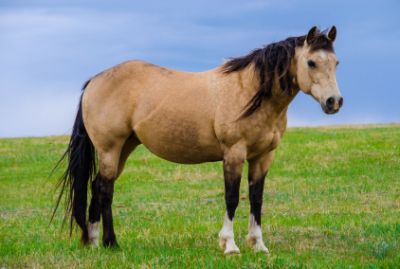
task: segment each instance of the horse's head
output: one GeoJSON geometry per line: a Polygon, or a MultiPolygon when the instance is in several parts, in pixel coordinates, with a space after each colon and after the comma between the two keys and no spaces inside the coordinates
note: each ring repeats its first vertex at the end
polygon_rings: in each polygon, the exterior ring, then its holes
{"type": "Polygon", "coordinates": [[[298,48],[296,52],[297,56],[297,79],[300,89],[304,92],[313,96],[321,105],[324,112],[328,114],[333,114],[339,111],[343,103],[343,99],[339,90],[336,78],[336,66],[338,65],[338,61],[333,49],[333,43],[336,37],[336,27],[333,26],[328,33],[319,31],[316,27],[311,28],[307,35],[303,46],[298,48]]]}

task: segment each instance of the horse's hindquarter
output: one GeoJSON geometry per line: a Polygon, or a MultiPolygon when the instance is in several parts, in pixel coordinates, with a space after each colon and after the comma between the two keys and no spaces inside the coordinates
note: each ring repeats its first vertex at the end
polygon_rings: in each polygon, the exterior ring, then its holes
{"type": "Polygon", "coordinates": [[[198,163],[212,161],[217,161],[222,159],[222,154],[220,145],[215,135],[213,126],[216,102],[213,90],[209,85],[210,80],[209,73],[189,73],[170,71],[157,78],[161,81],[149,81],[143,85],[142,93],[138,95],[137,103],[133,117],[133,128],[140,141],[151,151],[158,156],[167,160],[179,163],[198,163]]]}

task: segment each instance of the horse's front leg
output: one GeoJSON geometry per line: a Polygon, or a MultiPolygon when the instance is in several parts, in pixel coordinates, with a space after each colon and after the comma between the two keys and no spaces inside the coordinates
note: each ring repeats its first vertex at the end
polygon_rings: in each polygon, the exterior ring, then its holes
{"type": "Polygon", "coordinates": [[[223,226],[219,234],[219,243],[221,248],[224,249],[224,254],[229,254],[240,253],[240,251],[236,244],[234,240],[233,221],[234,215],[239,202],[239,193],[241,176],[244,162],[246,154],[245,148],[239,145],[236,145],[226,151],[223,162],[224,173],[225,191],[226,212],[223,226]]]}
{"type": "Polygon", "coordinates": [[[247,241],[250,246],[257,252],[261,252],[268,253],[268,249],[263,242],[261,226],[261,212],[263,200],[263,195],[265,178],[267,174],[269,168],[273,160],[274,156],[274,150],[249,161],[249,173],[248,177],[249,181],[249,194],[250,206],[249,231],[247,237],[247,241]]]}

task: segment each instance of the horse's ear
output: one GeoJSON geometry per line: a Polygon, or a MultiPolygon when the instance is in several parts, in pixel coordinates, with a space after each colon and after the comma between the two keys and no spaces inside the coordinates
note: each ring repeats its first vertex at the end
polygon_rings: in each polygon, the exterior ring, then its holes
{"type": "Polygon", "coordinates": [[[333,42],[334,42],[335,38],[336,40],[337,30],[335,26],[332,26],[327,36],[330,41],[333,42]]]}
{"type": "Polygon", "coordinates": [[[316,37],[318,29],[315,25],[314,27],[311,28],[308,33],[306,38],[307,44],[311,44],[314,38],[316,37]]]}

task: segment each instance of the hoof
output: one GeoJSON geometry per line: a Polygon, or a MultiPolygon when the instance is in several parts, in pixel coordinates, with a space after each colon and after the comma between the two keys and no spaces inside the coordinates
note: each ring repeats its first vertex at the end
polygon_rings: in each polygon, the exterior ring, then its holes
{"type": "Polygon", "coordinates": [[[261,243],[257,243],[257,244],[253,246],[253,250],[257,253],[262,253],[269,254],[269,250],[268,249],[264,244],[262,241],[261,243]]]}
{"type": "Polygon", "coordinates": [[[246,240],[249,246],[257,253],[262,253],[269,254],[269,250],[268,249],[265,245],[262,239],[253,237],[248,235],[246,238],[246,240]]]}
{"type": "Polygon", "coordinates": [[[109,244],[107,245],[103,243],[103,246],[107,249],[114,251],[118,251],[122,249],[120,247],[117,243],[113,244],[109,244]]]}
{"type": "Polygon", "coordinates": [[[110,239],[112,240],[104,240],[103,242],[103,246],[106,248],[117,250],[120,249],[120,248],[116,240],[114,239],[110,239]]]}
{"type": "Polygon", "coordinates": [[[85,247],[89,245],[89,240],[87,231],[83,231],[85,232],[82,232],[82,235],[80,241],[81,245],[85,247]]]}
{"type": "Polygon", "coordinates": [[[230,248],[227,247],[224,252],[224,255],[236,255],[240,254],[240,250],[239,249],[236,245],[230,248]]]}
{"type": "Polygon", "coordinates": [[[240,254],[240,250],[235,243],[233,239],[227,239],[220,237],[219,242],[219,244],[220,248],[224,250],[224,254],[227,255],[231,255],[240,254]]]}
{"type": "Polygon", "coordinates": [[[98,247],[99,245],[98,238],[90,238],[88,244],[89,245],[93,247],[98,247]]]}

